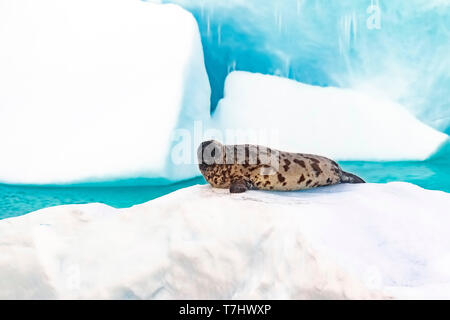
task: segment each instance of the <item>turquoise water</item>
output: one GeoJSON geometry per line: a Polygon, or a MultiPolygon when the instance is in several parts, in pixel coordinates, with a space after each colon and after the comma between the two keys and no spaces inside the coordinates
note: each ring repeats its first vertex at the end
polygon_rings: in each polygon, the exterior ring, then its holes
{"type": "Polygon", "coordinates": [[[401,181],[413,183],[427,189],[434,190],[438,190],[450,192],[450,165],[442,162],[340,162],[341,167],[346,171],[354,173],[364,178],[366,182],[382,183],[396,181],[401,181]]]}
{"type": "MultiPolygon", "coordinates": [[[[100,202],[118,208],[129,207],[133,205],[143,203],[181,188],[197,184],[204,184],[205,180],[201,177],[179,183],[161,186],[70,186],[63,187],[53,186],[30,186],[0,185],[0,219],[21,215],[46,207],[67,204],[79,204],[95,202],[100,202]]],[[[379,182],[404,181],[413,183],[427,189],[439,190],[450,192],[450,163],[444,159],[436,161],[416,162],[340,162],[341,167],[345,170],[357,174],[369,182],[379,182]]]]}
{"type": "Polygon", "coordinates": [[[160,186],[63,186],[25,186],[0,184],[0,219],[22,215],[40,209],[47,207],[66,204],[82,204],[96,202],[104,203],[117,208],[129,207],[133,205],[143,203],[182,188],[193,185],[206,183],[202,177],[200,177],[178,183],[160,186]]]}

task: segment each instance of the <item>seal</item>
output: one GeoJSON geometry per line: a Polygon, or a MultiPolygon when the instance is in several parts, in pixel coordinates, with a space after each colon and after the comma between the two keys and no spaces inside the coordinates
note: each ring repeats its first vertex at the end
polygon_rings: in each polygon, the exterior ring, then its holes
{"type": "Polygon", "coordinates": [[[343,183],[364,183],[363,179],[353,174],[343,171],[335,161],[322,156],[308,154],[285,152],[276,150],[261,146],[248,144],[242,145],[222,145],[219,141],[210,140],[201,143],[197,151],[199,166],[200,171],[209,184],[216,188],[224,188],[229,189],[231,193],[240,193],[249,190],[268,190],[287,191],[300,190],[343,183]]]}

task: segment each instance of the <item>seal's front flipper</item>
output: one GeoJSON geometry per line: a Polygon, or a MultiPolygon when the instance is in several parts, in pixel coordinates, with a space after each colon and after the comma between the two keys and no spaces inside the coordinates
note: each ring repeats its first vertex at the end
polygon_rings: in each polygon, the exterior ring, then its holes
{"type": "Polygon", "coordinates": [[[247,187],[245,181],[241,180],[237,180],[239,181],[233,181],[230,186],[230,193],[242,193],[246,191],[247,189],[247,187]]]}

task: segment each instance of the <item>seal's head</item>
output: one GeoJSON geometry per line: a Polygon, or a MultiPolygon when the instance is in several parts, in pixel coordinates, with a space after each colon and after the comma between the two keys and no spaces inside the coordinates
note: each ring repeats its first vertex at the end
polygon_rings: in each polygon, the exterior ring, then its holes
{"type": "Polygon", "coordinates": [[[219,142],[215,140],[208,140],[210,141],[205,141],[201,143],[197,151],[197,155],[200,169],[202,171],[206,170],[208,167],[217,164],[221,164],[225,162],[223,162],[224,154],[224,146],[219,142]]]}

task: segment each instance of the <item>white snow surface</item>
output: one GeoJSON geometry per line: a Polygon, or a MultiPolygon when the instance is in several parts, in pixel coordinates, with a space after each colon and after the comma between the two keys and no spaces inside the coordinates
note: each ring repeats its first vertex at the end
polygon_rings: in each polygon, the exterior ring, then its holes
{"type": "Polygon", "coordinates": [[[415,118],[399,104],[380,97],[371,96],[353,89],[314,86],[275,76],[239,71],[234,71],[227,76],[225,84],[224,97],[219,103],[213,117],[211,127],[219,129],[217,134],[232,143],[242,143],[267,144],[272,147],[287,151],[317,154],[341,160],[423,160],[428,158],[447,140],[448,136],[426,125],[415,118]]]}
{"type": "Polygon", "coordinates": [[[210,88],[203,60],[203,53],[197,23],[191,14],[178,6],[148,3],[138,0],[39,0],[0,0],[0,182],[41,184],[50,183],[65,183],[139,177],[160,178],[179,180],[198,175],[196,166],[174,167],[168,159],[173,142],[171,136],[175,128],[183,128],[194,119],[209,119],[210,88]]]}
{"type": "Polygon", "coordinates": [[[35,298],[164,299],[182,298],[197,299],[308,299],[331,298],[341,299],[450,298],[450,245],[448,229],[450,222],[450,194],[442,192],[426,190],[408,183],[339,185],[302,192],[274,192],[252,191],[241,194],[231,194],[226,190],[213,189],[208,185],[199,185],[179,190],[144,204],[125,209],[115,209],[102,204],[70,205],[47,208],[29,214],[0,221],[0,298],[13,299],[35,298]]]}

